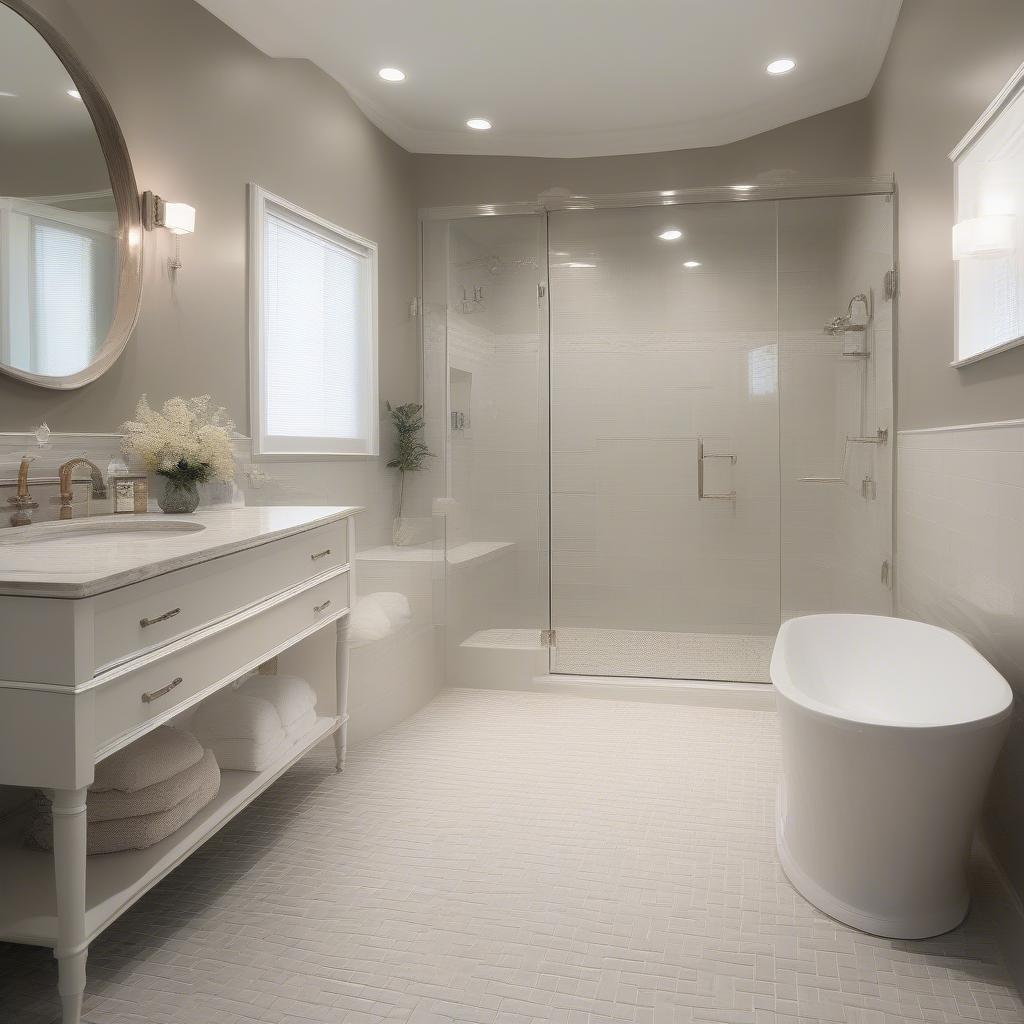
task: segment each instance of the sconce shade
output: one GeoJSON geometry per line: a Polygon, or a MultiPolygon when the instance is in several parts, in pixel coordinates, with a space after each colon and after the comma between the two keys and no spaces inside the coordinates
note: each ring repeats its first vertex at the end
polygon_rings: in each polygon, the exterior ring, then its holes
{"type": "Polygon", "coordinates": [[[142,194],[143,216],[143,224],[148,231],[161,226],[176,235],[193,233],[195,229],[196,208],[184,203],[167,202],[149,190],[142,194]]]}
{"type": "Polygon", "coordinates": [[[195,229],[195,208],[185,203],[171,202],[164,202],[162,206],[162,225],[168,230],[175,234],[184,234],[193,233],[195,229]]]}
{"type": "Polygon", "coordinates": [[[1000,256],[1012,252],[1015,247],[1015,218],[1011,215],[989,215],[965,220],[954,225],[952,234],[953,260],[969,258],[1000,256]]]}

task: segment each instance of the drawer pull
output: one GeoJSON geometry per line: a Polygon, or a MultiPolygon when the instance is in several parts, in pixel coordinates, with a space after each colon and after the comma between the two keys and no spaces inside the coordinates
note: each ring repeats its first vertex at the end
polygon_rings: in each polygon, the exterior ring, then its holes
{"type": "Polygon", "coordinates": [[[319,614],[323,612],[331,603],[331,599],[329,599],[318,605],[315,605],[313,609],[315,614],[319,614]]]}
{"type": "Polygon", "coordinates": [[[182,677],[177,677],[169,683],[157,690],[150,692],[144,692],[141,696],[142,701],[148,704],[162,697],[182,683],[182,677]]]}
{"type": "Polygon", "coordinates": [[[317,553],[311,555],[311,560],[315,561],[330,555],[332,550],[328,548],[324,550],[317,553]]]}
{"type": "Polygon", "coordinates": [[[140,628],[146,628],[150,626],[167,620],[180,614],[181,608],[174,608],[160,615],[150,618],[143,618],[139,620],[140,628]]]}

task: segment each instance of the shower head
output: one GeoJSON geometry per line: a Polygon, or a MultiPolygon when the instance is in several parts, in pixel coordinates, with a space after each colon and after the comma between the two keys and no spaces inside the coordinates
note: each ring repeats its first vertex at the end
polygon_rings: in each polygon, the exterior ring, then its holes
{"type": "Polygon", "coordinates": [[[865,332],[871,318],[870,308],[867,296],[863,293],[859,293],[850,300],[846,314],[833,317],[824,327],[824,333],[835,336],[851,332],[865,332]],[[863,307],[863,311],[854,310],[855,305],[863,307]]]}

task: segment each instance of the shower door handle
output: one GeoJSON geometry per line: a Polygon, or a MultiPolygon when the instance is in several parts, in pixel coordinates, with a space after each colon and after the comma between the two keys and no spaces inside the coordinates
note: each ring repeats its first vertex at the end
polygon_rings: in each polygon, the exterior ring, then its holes
{"type": "Polygon", "coordinates": [[[738,457],[734,454],[713,454],[705,455],[703,439],[698,439],[697,446],[697,478],[698,500],[720,500],[733,501],[737,498],[735,490],[725,493],[705,493],[704,486],[704,463],[706,459],[728,459],[731,465],[735,465],[738,457]]]}

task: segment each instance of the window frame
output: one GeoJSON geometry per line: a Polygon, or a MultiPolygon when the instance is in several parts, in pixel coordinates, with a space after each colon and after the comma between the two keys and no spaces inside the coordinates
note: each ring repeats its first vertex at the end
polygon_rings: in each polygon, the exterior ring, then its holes
{"type": "Polygon", "coordinates": [[[378,247],[376,243],[313,213],[251,181],[248,185],[248,313],[250,400],[250,428],[253,459],[261,461],[286,460],[369,459],[379,456],[379,338],[378,247]],[[263,401],[265,374],[263,352],[265,347],[263,310],[265,258],[265,218],[268,210],[275,211],[366,259],[368,282],[366,299],[367,349],[366,408],[367,412],[366,439],[269,435],[265,431],[265,413],[263,401]]]}
{"type": "MultiPolygon", "coordinates": [[[[960,173],[964,159],[969,156],[975,144],[989,134],[1000,130],[1002,115],[1019,101],[1024,103],[1024,62],[1008,80],[968,132],[948,155],[953,165],[953,225],[960,223],[962,194],[960,179],[960,173]]],[[[961,279],[960,261],[954,258],[954,354],[950,366],[958,369],[1024,345],[1024,334],[977,348],[965,355],[961,351],[960,323],[964,284],[961,279]]],[[[1024,217],[1023,211],[1016,215],[1018,219],[1024,217]]]]}

